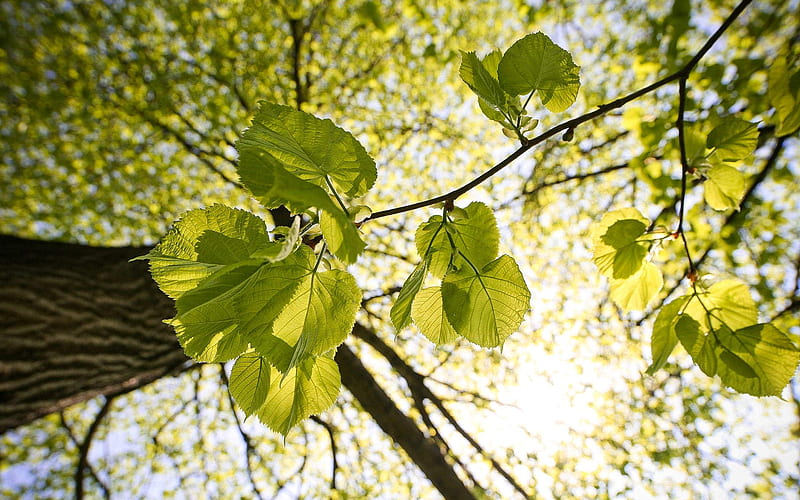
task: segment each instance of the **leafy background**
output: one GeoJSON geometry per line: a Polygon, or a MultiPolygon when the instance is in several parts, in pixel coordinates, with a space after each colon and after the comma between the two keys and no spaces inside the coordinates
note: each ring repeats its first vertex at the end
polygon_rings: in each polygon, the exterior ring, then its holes
{"type": "MultiPolygon", "coordinates": [[[[546,2],[324,2],[230,2],[225,4],[155,2],[7,2],[2,4],[0,191],[0,231],[22,236],[106,245],[154,244],[182,212],[223,202],[266,216],[234,183],[234,143],[261,99],[290,105],[301,96],[306,111],[328,117],[355,135],[378,161],[379,180],[363,201],[375,209],[431,197],[463,184],[509,153],[514,144],[482,116],[475,99],[458,77],[459,51],[506,47],[527,33],[541,30],[574,55],[583,83],[577,103],[565,113],[537,115],[540,130],[646,84],[684,63],[731,10],[732,2],[546,2]],[[315,15],[298,61],[293,54],[292,26],[315,15]]],[[[501,351],[484,351],[465,342],[438,348],[414,330],[394,331],[390,321],[390,288],[401,284],[418,262],[412,230],[432,214],[411,213],[373,223],[365,256],[351,269],[369,301],[358,317],[418,371],[464,427],[528,489],[546,496],[790,496],[798,481],[798,388],[796,380],[780,400],[735,395],[704,375],[681,353],[652,378],[646,375],[651,314],[622,314],[608,298],[607,284],[593,265],[590,228],[608,210],[633,205],[652,221],[673,202],[681,180],[675,136],[676,88],[667,88],[577,130],[573,142],[549,141],[459,202],[482,201],[494,208],[500,231],[500,253],[514,255],[531,290],[533,311],[501,351]]],[[[323,420],[304,423],[285,440],[248,421],[243,428],[256,444],[248,481],[244,443],[217,367],[209,364],[117,399],[112,415],[99,430],[89,459],[100,480],[125,497],[252,494],[255,485],[265,497],[331,496],[331,444],[328,428],[337,435],[337,493],[343,496],[426,497],[434,490],[344,391],[323,420]]],[[[742,168],[759,185],[737,212],[715,213],[703,206],[701,192],[692,190],[687,215],[694,255],[708,254],[702,270],[736,275],[754,287],[761,318],[777,317],[782,329],[797,336],[798,217],[796,137],[785,139],[774,161],[775,140],[765,142],[742,168]]],[[[734,112],[747,121],[768,123],[767,68],[781,50],[796,54],[797,2],[756,2],[708,55],[690,81],[690,121],[701,122],[734,112]]],[[[11,496],[70,496],[77,449],[69,434],[83,435],[103,402],[97,399],[1,436],[2,493],[11,496]]],[[[514,494],[484,456],[479,459],[430,403],[423,407],[491,498],[514,494]]],[[[351,338],[350,344],[402,409],[419,420],[425,417],[387,359],[365,343],[351,338]]],[[[686,264],[664,252],[659,264],[669,290],[678,285],[686,264]]],[[[103,495],[96,481],[86,481],[91,493],[103,495]]]]}

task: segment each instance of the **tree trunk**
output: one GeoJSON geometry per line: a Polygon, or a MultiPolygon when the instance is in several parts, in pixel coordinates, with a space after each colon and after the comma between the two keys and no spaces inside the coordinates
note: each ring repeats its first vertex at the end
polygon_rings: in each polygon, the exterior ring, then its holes
{"type": "MultiPolygon", "coordinates": [[[[162,294],[151,279],[145,262],[127,262],[133,257],[145,254],[150,249],[141,247],[108,248],[53,242],[28,240],[0,235],[0,422],[0,433],[76,403],[101,395],[112,395],[131,391],[168,374],[179,372],[191,364],[180,347],[172,329],[161,321],[174,315],[174,302],[162,294]]],[[[345,345],[336,357],[344,384],[384,431],[400,445],[445,498],[474,498],[433,441],[423,434],[415,422],[401,412],[357,358],[345,345]]]]}

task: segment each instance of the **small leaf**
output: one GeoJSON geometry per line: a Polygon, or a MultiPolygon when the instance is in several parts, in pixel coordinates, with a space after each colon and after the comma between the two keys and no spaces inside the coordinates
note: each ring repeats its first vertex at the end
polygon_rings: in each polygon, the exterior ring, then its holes
{"type": "Polygon", "coordinates": [[[687,295],[678,298],[663,306],[655,320],[653,326],[653,330],[651,338],[652,363],[648,368],[646,372],[648,375],[652,375],[663,367],[677,344],[678,340],[675,330],[676,323],[680,320],[682,316],[681,312],[692,296],[687,295]]]}
{"type": "Polygon", "coordinates": [[[504,109],[506,105],[507,94],[501,89],[496,77],[492,76],[478,57],[475,52],[467,52],[461,51],[461,64],[459,70],[460,77],[470,88],[477,95],[493,107],[496,108],[504,109]]]}
{"type": "Polygon", "coordinates": [[[321,230],[331,252],[338,258],[347,264],[351,264],[356,262],[358,257],[366,246],[366,243],[362,240],[359,232],[351,219],[342,211],[337,210],[332,212],[323,211],[320,217],[319,223],[321,230]]]}
{"type": "Polygon", "coordinates": [[[271,369],[267,360],[255,352],[251,351],[241,355],[233,365],[229,381],[229,389],[231,394],[247,416],[254,414],[265,402],[269,392],[271,380],[271,369]]]}
{"type": "Polygon", "coordinates": [[[462,214],[457,211],[451,212],[452,221],[444,224],[441,216],[433,216],[428,222],[421,224],[416,233],[416,245],[419,253],[424,259],[427,254],[430,258],[429,271],[435,276],[441,278],[447,271],[453,256],[453,251],[450,239],[454,242],[458,251],[479,268],[492,260],[497,256],[499,244],[499,231],[492,210],[482,202],[471,202],[464,210],[462,214]]]}
{"type": "Polygon", "coordinates": [[[436,345],[441,345],[451,342],[456,339],[457,334],[448,320],[443,308],[442,290],[441,287],[430,287],[424,289],[419,292],[411,307],[411,315],[415,323],[423,335],[436,345]]]}
{"type": "Polygon", "coordinates": [[[397,299],[391,310],[390,316],[395,329],[399,331],[404,328],[410,323],[411,319],[412,304],[423,285],[428,269],[427,259],[416,266],[401,288],[397,299]]]}
{"type": "Polygon", "coordinates": [[[530,305],[530,293],[518,266],[512,257],[504,255],[487,264],[479,271],[467,266],[460,272],[449,271],[442,282],[443,307],[450,323],[456,332],[474,343],[484,347],[493,347],[500,346],[510,334],[518,329],[530,305]]]}
{"type": "Polygon", "coordinates": [[[663,285],[663,279],[661,271],[652,262],[645,262],[637,272],[625,279],[613,279],[610,285],[611,291],[610,298],[625,311],[637,311],[644,310],[650,302],[658,293],[661,289],[663,285]]]}
{"type": "Polygon", "coordinates": [[[298,423],[309,416],[326,410],[334,403],[338,395],[341,384],[340,374],[336,362],[328,357],[307,357],[283,377],[273,366],[270,376],[272,382],[265,402],[257,412],[258,419],[274,431],[285,435],[298,423]]]}
{"type": "Polygon", "coordinates": [[[758,132],[757,125],[741,119],[729,117],[725,119],[710,132],[708,136],[706,146],[710,149],[715,149],[714,153],[716,157],[723,161],[735,161],[740,160],[750,155],[754,150],[758,141],[758,132]]]}
{"type": "Polygon", "coordinates": [[[252,190],[251,184],[262,185],[270,179],[261,179],[262,172],[257,165],[250,165],[250,159],[265,153],[276,159],[286,171],[300,179],[325,189],[327,176],[338,190],[351,198],[362,195],[370,189],[376,180],[377,174],[375,163],[356,139],[349,133],[338,127],[330,120],[324,120],[290,107],[267,102],[262,102],[250,128],[246,130],[236,145],[241,157],[237,168],[246,186],[252,190]]]}
{"type": "Polygon", "coordinates": [[[501,88],[511,96],[524,95],[537,91],[543,105],[553,112],[559,112],[568,108],[576,99],[580,85],[579,67],[574,64],[571,54],[553,43],[550,38],[541,33],[533,33],[517,41],[507,50],[499,64],[498,75],[501,88]]]}
{"type": "Polygon", "coordinates": [[[725,210],[731,208],[738,210],[740,202],[746,190],[744,177],[739,171],[732,167],[724,165],[713,165],[706,173],[707,180],[704,184],[704,197],[709,206],[716,210],[725,210]]]}
{"type": "Polygon", "coordinates": [[[598,224],[593,227],[591,232],[593,244],[594,261],[600,271],[609,278],[622,279],[629,277],[639,270],[648,254],[648,246],[637,241],[646,231],[650,221],[643,217],[639,211],[633,208],[627,208],[606,213],[598,224]]]}

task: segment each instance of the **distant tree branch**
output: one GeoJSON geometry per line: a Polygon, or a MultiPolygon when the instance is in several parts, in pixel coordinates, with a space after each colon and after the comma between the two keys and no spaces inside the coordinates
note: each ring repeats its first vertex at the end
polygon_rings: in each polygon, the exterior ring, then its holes
{"type": "Polygon", "coordinates": [[[337,449],[335,434],[335,430],[333,426],[316,415],[312,415],[310,418],[311,420],[324,428],[328,434],[331,444],[332,466],[330,487],[333,492],[338,490],[336,481],[338,468],[337,449]]]}
{"type": "MultiPolygon", "coordinates": [[[[104,418],[108,413],[114,400],[114,396],[108,396],[89,427],[83,440],[79,446],[79,458],[74,477],[75,489],[75,496],[76,500],[84,499],[84,489],[83,482],[86,469],[89,468],[88,455],[91,445],[93,439],[104,418]]],[[[108,490],[98,478],[98,481],[108,497],[108,490]]]]}
{"type": "Polygon", "coordinates": [[[229,380],[224,368],[224,364],[220,364],[220,377],[225,389],[230,406],[231,414],[232,414],[239,433],[245,448],[245,461],[248,478],[255,494],[260,498],[264,498],[263,494],[258,487],[254,478],[252,465],[250,459],[254,454],[263,463],[263,459],[255,448],[249,435],[244,430],[240,419],[236,411],[235,402],[229,390],[229,380]]]}

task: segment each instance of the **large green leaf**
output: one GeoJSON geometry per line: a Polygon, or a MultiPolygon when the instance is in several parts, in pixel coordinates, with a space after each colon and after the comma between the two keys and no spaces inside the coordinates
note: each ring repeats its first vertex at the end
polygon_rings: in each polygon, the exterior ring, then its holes
{"type": "Polygon", "coordinates": [[[625,311],[637,311],[644,310],[650,302],[658,293],[661,289],[663,285],[663,277],[661,272],[657,266],[650,262],[644,262],[637,272],[625,279],[613,279],[610,284],[611,291],[610,296],[613,301],[625,311]]]}
{"type": "Polygon", "coordinates": [[[501,345],[509,335],[518,329],[530,305],[530,293],[518,266],[512,257],[504,255],[477,270],[466,264],[460,271],[450,270],[442,282],[443,307],[450,323],[456,332],[474,343],[484,347],[495,347],[501,345]]]}
{"type": "MultiPolygon", "coordinates": [[[[266,153],[273,157],[292,175],[323,188],[327,187],[327,178],[331,181],[338,191],[352,197],[363,195],[373,186],[377,176],[375,163],[356,139],[349,133],[338,127],[330,120],[324,120],[290,107],[267,102],[262,102],[250,128],[246,130],[236,145],[240,155],[245,152],[266,153]]],[[[240,158],[239,171],[246,186],[251,189],[249,182],[260,181],[248,164],[250,156],[240,158]],[[248,171],[247,176],[241,174],[248,171]]]]}
{"type": "Polygon", "coordinates": [[[412,304],[423,285],[426,276],[428,271],[428,259],[424,259],[412,272],[403,285],[395,302],[391,310],[390,316],[395,329],[399,331],[410,323],[411,319],[412,304]]]}
{"type": "Polygon", "coordinates": [[[224,266],[247,258],[253,253],[269,245],[269,238],[264,221],[251,213],[222,205],[216,204],[208,208],[189,211],[178,220],[157,246],[140,259],[149,259],[152,276],[163,292],[173,298],[177,298],[197,286],[199,282],[224,266]]]}
{"type": "Polygon", "coordinates": [[[270,376],[271,383],[266,400],[257,413],[258,418],[272,430],[286,435],[292,427],[310,415],[317,414],[329,408],[335,401],[341,385],[340,374],[336,362],[327,356],[307,357],[283,376],[273,366],[270,376]]]}
{"type": "Polygon", "coordinates": [[[262,264],[244,261],[226,266],[200,282],[197,287],[187,292],[176,300],[177,316],[168,322],[175,328],[178,339],[187,355],[200,362],[223,362],[234,358],[246,350],[249,343],[238,328],[240,318],[235,302],[240,291],[247,288],[247,281],[261,268],[262,264]]]}
{"type": "Polygon", "coordinates": [[[713,165],[705,174],[707,178],[704,184],[704,198],[709,205],[715,210],[738,209],[742,198],[746,189],[744,176],[739,171],[732,167],[725,165],[713,165]]]}
{"type": "Polygon", "coordinates": [[[306,246],[301,246],[298,251],[285,259],[262,267],[252,276],[247,285],[246,293],[241,293],[235,297],[235,305],[241,327],[241,335],[248,340],[258,353],[268,359],[270,363],[285,370],[289,363],[292,353],[292,347],[274,333],[274,322],[292,299],[300,286],[308,277],[314,267],[315,257],[312,251],[306,246]]]}
{"type": "Polygon", "coordinates": [[[646,232],[649,222],[639,211],[633,208],[627,208],[606,213],[600,222],[592,228],[592,234],[594,261],[602,273],[610,278],[619,279],[628,278],[639,270],[648,254],[648,246],[637,241],[646,232]]]}
{"type": "Polygon", "coordinates": [[[714,154],[719,160],[726,161],[735,161],[740,160],[750,155],[754,150],[758,141],[758,132],[757,125],[738,118],[727,117],[720,122],[708,135],[706,146],[710,149],[714,149],[714,154]]]}
{"type": "Polygon", "coordinates": [[[268,395],[271,383],[271,368],[267,360],[254,351],[250,351],[241,355],[233,365],[229,381],[229,389],[231,394],[247,416],[254,414],[264,403],[268,395]]]}
{"type": "Polygon", "coordinates": [[[692,297],[687,295],[674,300],[662,307],[654,321],[651,339],[652,364],[647,369],[647,374],[652,375],[663,367],[677,344],[678,340],[675,330],[676,324],[681,317],[683,309],[692,297]]]}
{"type": "Polygon", "coordinates": [[[701,289],[697,296],[692,299],[687,306],[685,312],[693,317],[700,325],[704,332],[725,325],[732,330],[743,328],[757,323],[758,312],[747,285],[736,279],[727,279],[715,283],[706,289],[701,289]]]}
{"type": "Polygon", "coordinates": [[[448,343],[456,339],[457,334],[451,325],[443,309],[442,291],[441,287],[430,287],[419,291],[411,307],[411,315],[415,323],[424,336],[437,345],[448,343]]]}
{"type": "Polygon", "coordinates": [[[311,268],[300,283],[291,299],[272,325],[271,335],[266,335],[254,345],[258,351],[266,348],[270,350],[270,359],[283,372],[295,366],[307,355],[320,355],[336,347],[343,342],[351,330],[355,321],[355,316],[361,302],[361,291],[352,275],[344,271],[334,270],[318,272],[311,268]],[[275,359],[277,354],[283,352],[281,359],[275,359]],[[285,346],[291,348],[287,352],[285,346]]]}
{"type": "Polygon", "coordinates": [[[757,396],[779,396],[794,375],[800,361],[800,351],[785,334],[770,324],[758,324],[733,331],[723,328],[716,334],[721,348],[716,350],[719,355],[718,373],[723,382],[737,391],[757,396]]]}
{"type": "Polygon", "coordinates": [[[442,216],[434,216],[427,222],[420,225],[416,233],[416,244],[418,252],[424,259],[426,255],[430,258],[429,272],[440,279],[447,271],[451,260],[457,261],[453,256],[452,240],[459,253],[479,268],[492,260],[497,256],[499,244],[499,231],[492,210],[482,202],[472,202],[462,210],[454,210],[448,215],[452,220],[443,224],[442,216]]]}
{"type": "Polygon", "coordinates": [[[579,67],[575,65],[570,54],[554,43],[544,34],[539,32],[529,35],[517,41],[507,50],[499,64],[498,75],[501,88],[513,96],[526,94],[537,91],[543,105],[553,112],[566,110],[576,99],[580,85],[579,67]]]}

